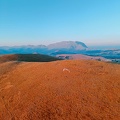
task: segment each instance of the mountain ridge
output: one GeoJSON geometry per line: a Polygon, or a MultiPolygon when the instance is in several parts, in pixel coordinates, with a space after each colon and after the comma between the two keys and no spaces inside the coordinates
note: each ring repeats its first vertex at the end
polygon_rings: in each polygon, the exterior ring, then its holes
{"type": "Polygon", "coordinates": [[[63,42],[59,42],[51,44],[47,46],[49,50],[50,49],[70,49],[81,50],[85,49],[84,50],[87,48],[88,48],[83,42],[77,41],[61,41],[63,42]]]}
{"type": "Polygon", "coordinates": [[[66,51],[70,50],[72,51],[85,50],[87,47],[85,44],[79,41],[61,41],[63,42],[59,42],[51,44],[46,46],[47,45],[29,45],[13,46],[0,46],[0,54],[15,54],[24,53],[22,54],[27,53],[35,53],[33,52],[45,54],[47,53],[49,54],[51,53],[55,51],[53,50],[59,50],[64,49],[66,51]]]}

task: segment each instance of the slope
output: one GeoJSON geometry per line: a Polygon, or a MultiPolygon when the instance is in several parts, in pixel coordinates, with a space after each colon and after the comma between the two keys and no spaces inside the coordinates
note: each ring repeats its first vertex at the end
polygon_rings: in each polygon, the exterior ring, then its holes
{"type": "MultiPolygon", "coordinates": [[[[103,62],[84,60],[78,61],[80,60],[69,60],[67,61],[58,61],[47,63],[43,62],[35,63],[23,62],[18,64],[12,69],[5,73],[0,75],[0,119],[3,120],[104,120],[119,120],[120,106],[120,65],[112,64],[103,62]]],[[[12,62],[8,62],[2,63],[0,65],[3,65],[7,67],[12,62]]]]}
{"type": "Polygon", "coordinates": [[[52,61],[61,60],[55,57],[50,56],[41,54],[12,54],[10,55],[6,55],[0,56],[0,62],[15,61],[19,61],[34,62],[48,62],[52,61]]]}
{"type": "Polygon", "coordinates": [[[56,55],[56,57],[63,59],[77,60],[83,60],[81,59],[88,60],[92,60],[105,61],[111,61],[111,60],[98,56],[91,56],[79,54],[59,54],[61,55],[56,55]]]}

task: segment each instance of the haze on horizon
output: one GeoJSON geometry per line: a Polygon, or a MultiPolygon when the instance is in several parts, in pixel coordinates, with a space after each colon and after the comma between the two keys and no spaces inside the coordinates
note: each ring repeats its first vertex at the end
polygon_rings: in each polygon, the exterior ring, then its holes
{"type": "Polygon", "coordinates": [[[0,0],[0,46],[4,46],[9,45],[11,46],[16,45],[38,45],[43,44],[48,45],[48,44],[60,41],[80,41],[85,43],[86,45],[91,46],[103,46],[101,45],[107,46],[105,45],[112,46],[120,46],[120,6],[120,0],[0,0]]]}

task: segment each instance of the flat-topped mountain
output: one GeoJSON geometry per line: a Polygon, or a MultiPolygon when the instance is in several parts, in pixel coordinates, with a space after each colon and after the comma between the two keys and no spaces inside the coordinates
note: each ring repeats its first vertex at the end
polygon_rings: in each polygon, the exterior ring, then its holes
{"type": "Polygon", "coordinates": [[[65,49],[70,50],[84,50],[88,47],[82,42],[76,41],[61,41],[63,42],[59,42],[52,44],[51,44],[47,46],[49,50],[50,49],[55,49],[60,50],[58,49],[62,50],[60,49],[64,50],[63,49],[67,50],[65,49]]]}

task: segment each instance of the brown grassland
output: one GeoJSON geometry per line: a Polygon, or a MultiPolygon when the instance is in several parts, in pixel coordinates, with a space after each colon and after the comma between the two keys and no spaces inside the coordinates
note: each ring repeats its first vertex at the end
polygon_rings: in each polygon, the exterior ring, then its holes
{"type": "Polygon", "coordinates": [[[62,60],[64,61],[44,62],[19,62],[15,61],[3,62],[0,63],[0,120],[120,120],[120,65],[92,60],[62,60]]]}

